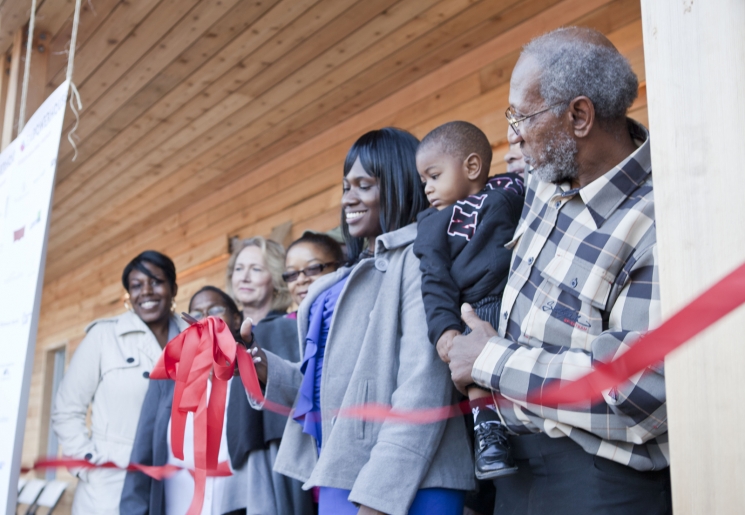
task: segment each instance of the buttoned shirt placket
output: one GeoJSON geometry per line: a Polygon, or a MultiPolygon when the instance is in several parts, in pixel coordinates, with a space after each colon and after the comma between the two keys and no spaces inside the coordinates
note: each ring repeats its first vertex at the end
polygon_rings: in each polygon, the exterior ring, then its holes
{"type": "Polygon", "coordinates": [[[668,461],[664,381],[660,368],[630,379],[620,395],[615,391],[607,392],[605,406],[546,408],[525,403],[526,395],[537,386],[543,386],[556,379],[571,380],[592,370],[594,360],[606,360],[633,345],[633,335],[640,334],[658,321],[659,304],[654,227],[654,217],[648,132],[642,126],[630,121],[630,133],[640,147],[621,164],[583,188],[572,190],[568,182],[558,185],[540,182],[532,176],[521,222],[512,241],[513,263],[502,301],[498,336],[489,341],[474,365],[472,375],[474,382],[500,393],[496,398],[507,427],[519,433],[543,431],[556,436],[569,436],[588,452],[643,470],[668,465],[668,461]]]}

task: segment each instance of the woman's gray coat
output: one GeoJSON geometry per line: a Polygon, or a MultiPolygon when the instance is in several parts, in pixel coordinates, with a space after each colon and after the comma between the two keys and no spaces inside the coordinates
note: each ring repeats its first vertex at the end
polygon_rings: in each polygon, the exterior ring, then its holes
{"type": "MultiPolygon", "coordinates": [[[[330,416],[338,410],[366,403],[385,404],[402,411],[451,405],[457,401],[457,393],[452,384],[448,367],[440,360],[434,347],[428,340],[426,319],[422,300],[419,262],[411,248],[416,235],[416,224],[377,237],[374,258],[364,259],[353,268],[344,268],[318,279],[312,286],[298,313],[299,339],[302,356],[304,350],[310,305],[321,292],[348,274],[348,279],[339,298],[327,341],[321,389],[323,448],[318,460],[314,438],[302,432],[301,425],[291,419],[287,423],[275,465],[275,471],[306,482],[304,487],[325,486],[351,490],[349,500],[394,515],[405,515],[419,488],[441,487],[464,490],[475,488],[471,448],[462,416],[427,425],[390,422],[377,423],[330,416]]],[[[267,352],[268,375],[266,399],[289,406],[294,405],[302,379],[298,363],[291,363],[267,352]]]]}

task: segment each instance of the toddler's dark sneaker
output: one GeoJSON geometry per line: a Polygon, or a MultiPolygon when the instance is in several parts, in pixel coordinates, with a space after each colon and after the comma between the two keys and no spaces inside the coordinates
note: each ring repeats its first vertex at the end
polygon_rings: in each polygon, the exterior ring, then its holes
{"type": "Polygon", "coordinates": [[[511,446],[504,427],[500,421],[483,421],[475,426],[475,474],[479,480],[492,479],[517,473],[517,467],[514,462],[511,446]]]}

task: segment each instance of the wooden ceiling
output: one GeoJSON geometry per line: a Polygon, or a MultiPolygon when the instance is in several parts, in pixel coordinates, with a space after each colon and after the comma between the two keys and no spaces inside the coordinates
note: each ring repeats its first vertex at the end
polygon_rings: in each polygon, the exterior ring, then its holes
{"type": "MultiPolygon", "coordinates": [[[[528,20],[555,4],[559,0],[260,0],[92,0],[83,6],[74,78],[84,103],[78,135],[78,159],[65,139],[61,147],[50,237],[46,278],[48,283],[162,222],[283,154],[500,34],[528,20]]],[[[71,22],[59,14],[71,14],[72,0],[46,0],[40,5],[38,23],[52,36],[46,77],[49,90],[64,81],[71,22]]],[[[303,175],[301,170],[272,185],[277,190],[295,185],[303,175]]],[[[248,191],[234,191],[243,197],[246,208],[255,200],[248,191]]],[[[254,179],[256,187],[271,178],[271,172],[254,179]]],[[[147,243],[157,245],[160,234],[153,234],[147,243]]],[[[338,182],[338,171],[328,171],[333,181],[338,182]]]]}
{"type": "MultiPolygon", "coordinates": [[[[629,0],[83,0],[74,77],[84,105],[76,135],[78,156],[73,162],[73,149],[64,137],[61,145],[48,251],[40,335],[57,332],[49,325],[78,314],[90,320],[119,308],[118,272],[133,255],[146,248],[157,248],[175,258],[180,278],[215,263],[224,266],[230,236],[268,235],[275,228],[292,221],[291,237],[307,228],[328,229],[338,224],[341,163],[350,144],[364,131],[384,125],[399,125],[421,136],[436,125],[457,116],[482,126],[497,150],[503,148],[506,124],[503,117],[510,73],[522,45],[533,36],[563,24],[584,24],[609,33],[643,78],[639,3],[629,0]]],[[[37,24],[47,39],[46,88],[48,92],[64,80],[74,0],[39,0],[37,24]]],[[[6,12],[22,13],[24,1],[6,0],[0,7],[0,45],[9,46],[17,26],[6,25],[6,12]]],[[[67,334],[78,333],[83,320],[75,320],[67,334]]],[[[75,121],[69,112],[64,135],[75,121]]]]}
{"type": "MultiPolygon", "coordinates": [[[[50,349],[66,346],[68,360],[91,320],[123,312],[120,271],[135,254],[150,247],[172,256],[179,272],[179,309],[185,308],[191,294],[206,283],[223,287],[229,236],[272,235],[294,239],[306,229],[327,230],[338,225],[342,160],[353,141],[365,131],[393,124],[421,137],[437,125],[455,119],[470,120],[485,131],[495,149],[494,172],[504,171],[508,81],[522,45],[537,35],[562,25],[586,25],[604,32],[630,61],[643,86],[630,115],[647,123],[639,0],[83,0],[74,77],[84,105],[77,133],[78,158],[65,138],[75,119],[68,113],[59,160],[23,462],[45,454],[50,388],[45,366],[50,349]]],[[[74,0],[37,0],[38,46],[46,50],[32,59],[32,84],[48,92],[64,80],[74,0]]],[[[30,0],[6,0],[0,4],[0,51],[8,51],[28,19],[30,0]]]]}
{"type": "MultiPolygon", "coordinates": [[[[78,159],[72,163],[69,145],[62,145],[49,246],[48,281],[142,232],[144,225],[154,225],[307,140],[483,42],[540,12],[557,0],[524,2],[516,0],[499,1],[447,0],[435,3],[418,0],[250,0],[133,0],[126,2],[100,0],[83,17],[75,76],[85,107],[77,134],[80,138],[78,159]]],[[[64,78],[65,54],[58,54],[48,67],[49,86],[57,86],[64,78]]],[[[64,50],[69,30],[67,23],[52,40],[52,50],[64,50]]]]}

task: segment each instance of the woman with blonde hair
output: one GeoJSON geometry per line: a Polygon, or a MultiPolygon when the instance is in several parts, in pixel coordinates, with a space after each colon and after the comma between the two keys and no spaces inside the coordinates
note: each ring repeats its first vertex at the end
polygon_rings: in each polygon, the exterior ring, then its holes
{"type": "Polygon", "coordinates": [[[227,268],[227,291],[236,301],[243,310],[244,319],[251,318],[256,325],[271,312],[285,314],[292,302],[287,284],[283,280],[282,275],[285,265],[285,250],[280,243],[260,236],[239,241],[229,260],[227,268]]]}
{"type": "MultiPolygon", "coordinates": [[[[241,381],[233,381],[230,388],[226,429],[228,448],[234,474],[244,475],[246,488],[226,490],[223,505],[227,513],[245,508],[248,515],[280,515],[288,513],[303,515],[314,513],[312,495],[302,490],[300,482],[274,472],[273,467],[287,418],[278,414],[251,410],[241,381]]],[[[270,345],[272,352],[291,362],[300,362],[300,353],[297,343],[297,322],[287,317],[287,310],[292,301],[282,274],[285,270],[285,250],[279,243],[259,236],[238,242],[228,263],[226,289],[239,305],[245,319],[251,319],[255,325],[254,332],[270,345]]]]}

